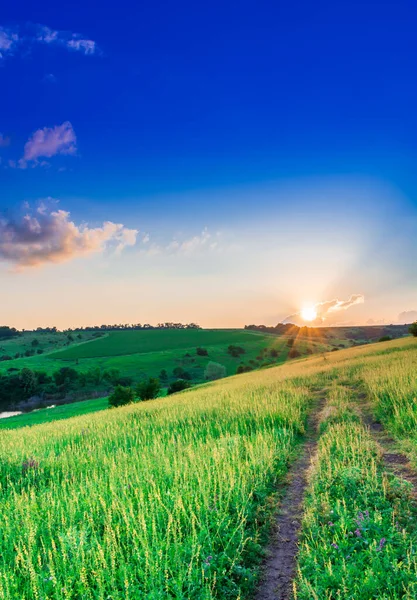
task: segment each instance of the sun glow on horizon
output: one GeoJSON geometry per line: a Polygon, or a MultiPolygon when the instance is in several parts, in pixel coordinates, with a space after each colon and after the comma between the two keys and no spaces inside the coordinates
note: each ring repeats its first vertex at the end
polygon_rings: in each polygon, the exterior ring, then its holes
{"type": "Polygon", "coordinates": [[[313,306],[309,306],[302,309],[300,313],[301,316],[304,321],[312,321],[317,318],[317,314],[316,310],[313,306]]]}

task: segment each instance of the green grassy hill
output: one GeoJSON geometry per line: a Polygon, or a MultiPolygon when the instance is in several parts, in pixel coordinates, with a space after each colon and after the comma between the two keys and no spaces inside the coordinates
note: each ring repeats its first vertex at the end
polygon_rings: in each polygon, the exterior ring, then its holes
{"type": "Polygon", "coordinates": [[[190,600],[243,599],[253,597],[272,513],[280,508],[276,493],[304,443],[308,416],[321,405],[318,454],[308,487],[296,581],[297,598],[390,599],[415,598],[417,533],[413,506],[407,501],[408,488],[393,475],[384,474],[380,451],[361,422],[360,410],[365,398],[393,436],[397,436],[415,465],[417,420],[415,397],[416,339],[409,338],[296,360],[277,367],[220,380],[177,395],[2,433],[0,440],[0,509],[2,516],[0,599],[21,598],[27,600],[92,598],[122,600],[129,598],[186,598],[190,600]]]}
{"type": "MultiPolygon", "coordinates": [[[[177,367],[181,367],[189,372],[195,382],[204,382],[204,370],[210,360],[221,364],[226,368],[227,375],[235,375],[238,365],[243,364],[255,369],[269,364],[279,364],[287,360],[290,349],[288,345],[288,336],[274,336],[269,334],[242,330],[224,330],[160,330],[112,331],[95,339],[83,333],[80,341],[77,336],[77,331],[72,334],[74,341],[70,343],[64,334],[55,334],[62,337],[59,351],[50,350],[38,355],[0,362],[0,371],[27,368],[46,372],[50,374],[63,366],[70,366],[80,371],[85,371],[98,367],[102,369],[118,369],[123,376],[129,376],[137,380],[147,376],[157,377],[163,368],[170,373],[177,367]],[[243,348],[244,352],[240,358],[232,357],[228,351],[229,344],[243,348]],[[207,349],[208,356],[199,356],[196,352],[197,346],[207,349]]],[[[318,353],[328,350],[332,347],[327,341],[299,337],[295,342],[295,347],[300,354],[318,353]]],[[[30,345],[33,334],[25,334],[17,341],[23,347],[30,345]],[[30,339],[24,342],[27,335],[30,339]]],[[[7,345],[18,343],[13,340],[3,343],[7,352],[7,345]]]]}

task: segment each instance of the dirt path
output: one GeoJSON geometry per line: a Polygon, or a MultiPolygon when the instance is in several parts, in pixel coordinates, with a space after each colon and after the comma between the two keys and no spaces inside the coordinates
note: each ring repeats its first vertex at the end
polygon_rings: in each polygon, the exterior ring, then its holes
{"type": "Polygon", "coordinates": [[[267,548],[261,582],[255,595],[255,600],[289,600],[292,596],[292,584],[296,569],[296,558],[298,551],[298,539],[302,516],[302,508],[307,482],[307,473],[317,448],[317,428],[318,416],[324,404],[323,398],[317,404],[308,419],[305,439],[301,453],[289,470],[287,478],[287,483],[284,496],[279,506],[279,510],[273,528],[271,541],[267,548]]]}
{"type": "Polygon", "coordinates": [[[379,445],[382,451],[382,457],[386,470],[407,481],[412,484],[412,495],[417,501],[417,473],[410,465],[409,460],[405,454],[399,451],[397,443],[385,430],[381,422],[375,419],[373,413],[371,403],[364,392],[358,395],[358,406],[364,422],[369,429],[374,439],[379,445]]]}

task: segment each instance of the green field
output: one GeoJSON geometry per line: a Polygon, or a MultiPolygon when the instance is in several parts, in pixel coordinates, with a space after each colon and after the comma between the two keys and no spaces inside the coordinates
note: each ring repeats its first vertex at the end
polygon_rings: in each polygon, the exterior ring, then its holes
{"type": "MultiPolygon", "coordinates": [[[[222,380],[166,398],[54,421],[27,427],[3,432],[0,440],[2,533],[0,571],[0,599],[160,599],[167,598],[199,600],[250,598],[254,595],[272,513],[280,507],[276,491],[303,444],[306,418],[323,397],[318,453],[310,474],[300,540],[297,577],[294,583],[298,599],[350,600],[416,598],[417,586],[415,510],[409,500],[409,487],[392,474],[386,474],[378,446],[362,423],[361,410],[364,396],[414,461],[417,454],[415,386],[417,340],[409,338],[321,355],[222,380]]],[[[94,408],[86,401],[86,409],[99,410],[101,399],[94,408]]],[[[24,416],[44,418],[46,411],[24,416]]]]}
{"type": "Polygon", "coordinates": [[[63,360],[73,360],[77,359],[106,357],[169,351],[171,350],[194,349],[198,346],[207,347],[234,344],[254,343],[259,334],[238,330],[231,330],[175,329],[163,330],[113,331],[98,339],[94,340],[89,343],[69,348],[51,355],[51,357],[63,360]]]}
{"type": "MultiPolygon", "coordinates": [[[[107,369],[118,369],[123,376],[130,376],[136,381],[147,376],[158,377],[163,368],[170,373],[177,367],[182,367],[191,373],[192,379],[196,382],[204,382],[204,369],[210,361],[218,362],[226,368],[227,375],[235,374],[238,366],[242,363],[256,368],[269,364],[279,364],[287,360],[289,351],[288,336],[276,336],[241,330],[140,330],[138,331],[112,331],[102,337],[81,343],[75,342],[57,352],[52,351],[39,355],[0,362],[0,371],[17,370],[25,367],[50,374],[64,366],[69,366],[84,372],[94,368],[107,369]],[[239,358],[234,358],[227,351],[229,345],[241,346],[246,352],[239,358]],[[208,352],[208,356],[197,356],[196,347],[204,347],[208,352]],[[267,352],[275,349],[278,355],[272,358],[267,352]],[[264,350],[267,354],[261,355],[264,350]]],[[[302,356],[308,352],[319,353],[331,349],[331,345],[321,340],[299,337],[296,341],[295,346],[302,356]]]]}
{"type": "Polygon", "coordinates": [[[0,429],[13,429],[41,424],[99,411],[108,408],[108,398],[98,398],[90,400],[86,400],[49,408],[36,410],[28,413],[0,419],[0,429]]]}

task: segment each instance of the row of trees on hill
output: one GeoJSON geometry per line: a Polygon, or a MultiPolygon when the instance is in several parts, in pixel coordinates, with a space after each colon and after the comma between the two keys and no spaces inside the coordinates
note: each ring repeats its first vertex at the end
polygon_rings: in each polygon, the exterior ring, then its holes
{"type": "MultiPolygon", "coordinates": [[[[95,325],[83,327],[69,328],[63,330],[64,333],[76,331],[114,331],[137,330],[169,329],[201,329],[200,325],[193,323],[184,323],[167,322],[163,323],[159,323],[156,325],[152,325],[147,323],[143,324],[139,323],[135,324],[109,324],[95,325]]],[[[56,333],[60,331],[55,327],[39,327],[34,330],[22,330],[27,332],[46,333],[56,333]]],[[[2,329],[0,326],[0,334],[2,329]]],[[[21,332],[17,332],[19,335],[21,332]]]]}

